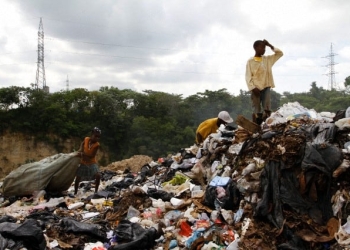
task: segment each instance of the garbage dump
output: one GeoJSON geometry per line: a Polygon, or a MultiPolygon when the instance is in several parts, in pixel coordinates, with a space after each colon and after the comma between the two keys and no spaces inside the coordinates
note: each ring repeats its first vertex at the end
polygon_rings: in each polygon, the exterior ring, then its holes
{"type": "Polygon", "coordinates": [[[285,104],[267,118],[258,130],[249,124],[228,130],[223,128],[212,134],[200,146],[194,145],[180,150],[173,155],[149,161],[141,166],[120,170],[107,166],[101,172],[101,184],[98,192],[93,192],[92,182],[86,181],[81,183],[78,195],[70,195],[74,189],[71,185],[65,193],[42,189],[30,194],[14,195],[9,191],[3,192],[0,213],[0,249],[160,249],[299,249],[350,249],[350,174],[350,118],[346,116],[345,109],[336,113],[324,112],[320,113],[307,109],[296,102],[285,104]]]}

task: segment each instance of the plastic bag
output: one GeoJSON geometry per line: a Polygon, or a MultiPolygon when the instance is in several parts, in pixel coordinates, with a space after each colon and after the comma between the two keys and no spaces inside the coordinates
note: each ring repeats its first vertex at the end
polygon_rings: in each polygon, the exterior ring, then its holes
{"type": "Polygon", "coordinates": [[[106,240],[106,233],[102,231],[98,228],[98,225],[80,222],[74,220],[70,218],[63,218],[60,223],[60,225],[66,232],[83,233],[88,234],[102,240],[106,240]]]}
{"type": "Polygon", "coordinates": [[[111,247],[108,249],[112,250],[145,249],[150,249],[156,244],[155,239],[157,239],[159,235],[157,235],[157,231],[155,228],[145,229],[140,225],[136,223],[132,223],[126,220],[121,220],[115,231],[118,241],[123,242],[123,243],[111,247]]]}
{"type": "MultiPolygon", "coordinates": [[[[1,234],[4,240],[5,238],[3,237],[5,234],[7,239],[16,241],[16,246],[22,245],[29,249],[40,250],[46,250],[46,241],[42,229],[38,225],[37,221],[34,219],[27,219],[21,224],[6,222],[0,223],[0,236],[1,234]]],[[[7,250],[9,246],[11,249],[20,249],[18,248],[11,247],[7,244],[7,250]]]]}
{"type": "Polygon", "coordinates": [[[130,204],[127,214],[127,218],[129,218],[129,219],[133,217],[138,217],[140,214],[140,212],[132,206],[130,204]]]}
{"type": "Polygon", "coordinates": [[[345,118],[350,118],[350,105],[346,110],[345,114],[345,118]]]}
{"type": "Polygon", "coordinates": [[[236,183],[231,180],[229,180],[228,184],[224,187],[226,194],[227,195],[219,199],[217,197],[217,193],[216,188],[215,186],[207,186],[204,197],[203,204],[211,208],[215,208],[217,201],[219,200],[219,203],[220,207],[225,209],[232,210],[238,207],[241,198],[241,194],[237,188],[236,183]]]}

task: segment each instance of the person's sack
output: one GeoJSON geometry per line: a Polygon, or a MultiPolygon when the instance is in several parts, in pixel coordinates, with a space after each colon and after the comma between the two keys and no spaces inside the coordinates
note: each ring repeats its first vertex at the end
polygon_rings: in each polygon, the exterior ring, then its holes
{"type": "Polygon", "coordinates": [[[59,192],[66,191],[71,185],[74,180],[76,171],[79,165],[80,159],[79,157],[75,157],[76,153],[65,154],[61,153],[43,159],[37,162],[25,164],[12,171],[4,178],[2,189],[4,196],[19,196],[32,195],[34,191],[45,190],[48,192],[59,192]]]}

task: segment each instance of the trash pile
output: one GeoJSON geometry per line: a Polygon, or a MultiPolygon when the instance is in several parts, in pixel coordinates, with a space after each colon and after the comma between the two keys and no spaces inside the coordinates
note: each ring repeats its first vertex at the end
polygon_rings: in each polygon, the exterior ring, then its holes
{"type": "Polygon", "coordinates": [[[210,136],[199,146],[195,145],[180,150],[175,154],[139,166],[139,171],[123,170],[109,170],[108,166],[101,172],[102,180],[98,193],[93,193],[93,182],[82,182],[78,194],[74,196],[70,195],[74,188],[70,187],[65,194],[39,190],[25,197],[11,196],[1,198],[0,219],[0,249],[147,249],[294,249],[350,249],[350,181],[350,118],[344,109],[336,113],[325,112],[319,113],[305,108],[296,102],[284,105],[267,119],[257,133],[241,126],[232,129],[222,128],[210,136]]]}

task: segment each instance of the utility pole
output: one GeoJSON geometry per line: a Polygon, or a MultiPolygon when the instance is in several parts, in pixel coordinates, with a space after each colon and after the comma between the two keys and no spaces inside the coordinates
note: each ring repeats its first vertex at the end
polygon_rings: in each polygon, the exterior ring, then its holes
{"type": "Polygon", "coordinates": [[[38,49],[37,68],[36,75],[35,88],[38,89],[42,88],[45,92],[49,92],[49,88],[46,85],[45,69],[44,62],[44,33],[42,19],[41,17],[40,20],[38,34],[38,49]]]}
{"type": "Polygon", "coordinates": [[[324,58],[328,58],[328,62],[329,61],[327,66],[328,68],[328,73],[326,74],[328,77],[328,89],[331,90],[335,89],[339,89],[339,85],[338,87],[335,78],[335,74],[338,72],[335,72],[334,66],[336,63],[334,62],[334,58],[336,54],[333,51],[333,45],[331,42],[330,50],[329,54],[324,58]]]}

